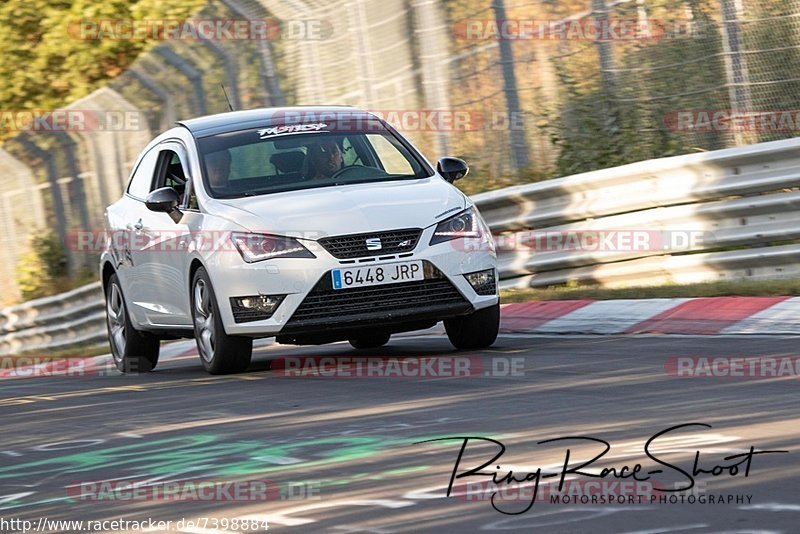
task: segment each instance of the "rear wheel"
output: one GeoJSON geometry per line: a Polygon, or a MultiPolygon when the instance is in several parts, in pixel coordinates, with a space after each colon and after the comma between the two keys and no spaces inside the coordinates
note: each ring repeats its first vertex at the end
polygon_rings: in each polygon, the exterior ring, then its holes
{"type": "Polygon", "coordinates": [[[349,344],[356,349],[369,349],[381,347],[389,341],[391,334],[383,332],[365,332],[362,336],[349,340],[349,344]]]}
{"type": "Polygon", "coordinates": [[[159,339],[149,333],[136,330],[131,321],[126,306],[120,282],[116,274],[109,279],[106,290],[106,310],[108,334],[112,357],[118,370],[124,373],[143,373],[148,372],[155,368],[158,362],[160,345],[159,339]]]}
{"type": "Polygon", "coordinates": [[[194,274],[192,284],[192,312],[195,336],[201,361],[206,371],[212,374],[227,374],[245,371],[250,364],[253,342],[251,338],[231,336],[227,335],[224,329],[218,305],[208,274],[204,268],[200,266],[194,274]]]}
{"type": "Polygon", "coordinates": [[[497,337],[499,330],[500,309],[499,304],[479,310],[467,316],[451,318],[444,321],[445,330],[451,343],[458,349],[469,349],[484,348],[493,344],[497,337]]]}

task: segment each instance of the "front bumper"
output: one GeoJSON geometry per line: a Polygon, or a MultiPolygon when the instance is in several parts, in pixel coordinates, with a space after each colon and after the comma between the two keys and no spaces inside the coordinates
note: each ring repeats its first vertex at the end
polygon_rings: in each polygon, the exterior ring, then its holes
{"type": "Polygon", "coordinates": [[[498,303],[497,295],[478,295],[463,275],[472,272],[496,267],[496,257],[489,241],[459,239],[428,247],[434,228],[425,229],[413,252],[372,260],[362,265],[373,267],[411,260],[424,260],[426,275],[424,282],[412,282],[339,290],[332,290],[330,270],[353,266],[335,258],[316,242],[303,242],[317,258],[299,259],[284,258],[249,264],[245,263],[236,251],[219,252],[204,260],[215,291],[225,329],[228,334],[261,337],[328,332],[332,330],[355,330],[366,327],[390,327],[396,324],[439,320],[468,313],[498,303]],[[242,323],[235,322],[230,305],[230,298],[258,294],[287,296],[269,319],[242,323]]]}
{"type": "Polygon", "coordinates": [[[306,297],[282,330],[280,334],[294,334],[336,329],[356,329],[363,326],[376,327],[389,327],[396,323],[426,319],[439,319],[469,313],[473,309],[471,304],[433,264],[424,260],[425,280],[421,281],[338,290],[332,289],[331,276],[323,276],[306,297]]]}

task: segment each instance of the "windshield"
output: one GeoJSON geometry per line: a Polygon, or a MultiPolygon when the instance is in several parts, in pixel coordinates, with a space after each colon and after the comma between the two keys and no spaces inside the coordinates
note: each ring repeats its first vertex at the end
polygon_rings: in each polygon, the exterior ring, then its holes
{"type": "Polygon", "coordinates": [[[421,161],[391,132],[379,121],[366,121],[358,131],[344,131],[322,123],[285,125],[238,131],[202,138],[198,142],[203,163],[206,188],[214,198],[232,198],[303,189],[358,183],[425,178],[431,175],[421,161]]]}

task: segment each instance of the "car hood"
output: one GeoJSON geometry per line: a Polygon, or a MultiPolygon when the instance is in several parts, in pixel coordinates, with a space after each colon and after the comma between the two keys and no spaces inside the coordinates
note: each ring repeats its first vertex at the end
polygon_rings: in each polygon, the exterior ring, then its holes
{"type": "Polygon", "coordinates": [[[225,200],[214,200],[208,207],[209,213],[222,217],[253,232],[298,235],[313,239],[330,235],[339,235],[405,228],[425,228],[467,207],[467,199],[460,191],[437,176],[428,178],[409,180],[342,185],[225,200]]]}

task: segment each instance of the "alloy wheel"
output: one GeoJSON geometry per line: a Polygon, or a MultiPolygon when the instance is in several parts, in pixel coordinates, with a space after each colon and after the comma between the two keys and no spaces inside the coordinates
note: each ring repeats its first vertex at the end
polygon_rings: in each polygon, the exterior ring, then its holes
{"type": "Polygon", "coordinates": [[[113,346],[112,355],[116,362],[121,360],[125,352],[127,339],[125,326],[126,322],[125,317],[125,308],[121,292],[119,288],[116,284],[112,284],[109,291],[107,299],[107,317],[111,341],[113,346]]]}
{"type": "Polygon", "coordinates": [[[211,300],[210,291],[204,280],[198,279],[195,285],[194,292],[194,316],[196,335],[199,341],[199,345],[201,356],[205,361],[209,362],[213,361],[215,340],[213,306],[211,300]]]}

